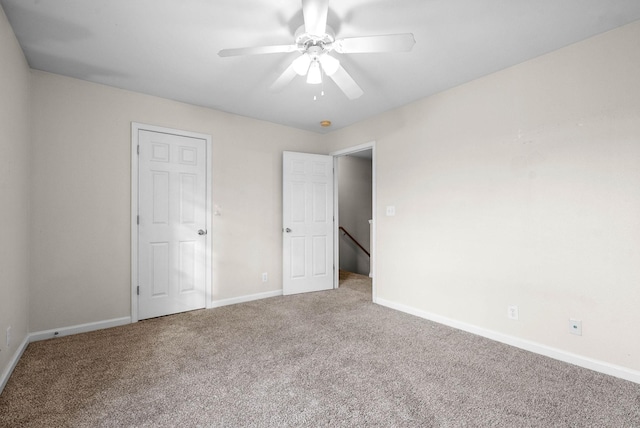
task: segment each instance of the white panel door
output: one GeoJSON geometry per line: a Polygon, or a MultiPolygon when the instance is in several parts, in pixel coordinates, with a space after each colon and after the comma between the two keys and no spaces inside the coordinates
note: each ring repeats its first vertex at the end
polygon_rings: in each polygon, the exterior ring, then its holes
{"type": "Polygon", "coordinates": [[[289,152],[283,152],[283,291],[284,295],[307,292],[325,290],[333,288],[333,249],[333,160],[331,156],[289,152]]]}
{"type": "Polygon", "coordinates": [[[206,140],[145,130],[139,130],[139,184],[138,271],[139,275],[138,318],[143,319],[192,310],[205,307],[206,229],[206,140]]]}

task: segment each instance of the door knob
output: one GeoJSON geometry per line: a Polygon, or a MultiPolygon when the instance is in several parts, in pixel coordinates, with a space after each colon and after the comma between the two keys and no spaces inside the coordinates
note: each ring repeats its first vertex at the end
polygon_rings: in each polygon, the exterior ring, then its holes
{"type": "Polygon", "coordinates": [[[286,228],[285,231],[287,233],[289,233],[293,231],[289,228],[286,228]]]}
{"type": "Polygon", "coordinates": [[[198,234],[201,235],[206,235],[207,233],[207,231],[200,229],[199,231],[198,229],[198,234]]]}

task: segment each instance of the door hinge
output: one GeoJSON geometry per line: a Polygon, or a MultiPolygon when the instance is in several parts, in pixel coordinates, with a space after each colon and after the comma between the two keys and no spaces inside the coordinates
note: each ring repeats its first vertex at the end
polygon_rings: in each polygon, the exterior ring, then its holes
{"type": "Polygon", "coordinates": [[[137,295],[140,295],[140,286],[137,286],[137,295]]]}
{"type": "Polygon", "coordinates": [[[140,145],[138,145],[137,148],[137,153],[139,156],[140,152],[140,145]]]}
{"type": "Polygon", "coordinates": [[[140,219],[138,214],[137,216],[137,225],[141,224],[140,223],[140,219]]]}

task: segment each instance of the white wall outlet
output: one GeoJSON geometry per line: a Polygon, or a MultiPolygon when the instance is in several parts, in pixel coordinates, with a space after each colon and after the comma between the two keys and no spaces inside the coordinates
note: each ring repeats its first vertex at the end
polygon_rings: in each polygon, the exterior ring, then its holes
{"type": "Polygon", "coordinates": [[[518,320],[519,318],[519,313],[518,306],[516,305],[509,305],[507,311],[508,318],[514,320],[518,320]]]}
{"type": "Polygon", "coordinates": [[[9,347],[11,343],[11,326],[8,326],[6,330],[6,346],[9,347]]]}
{"type": "Polygon", "coordinates": [[[265,272],[263,273],[262,274],[262,282],[267,282],[268,280],[268,274],[269,273],[265,272]]]}
{"type": "Polygon", "coordinates": [[[395,216],[395,206],[386,206],[386,216],[395,216]]]}
{"type": "Polygon", "coordinates": [[[569,322],[569,332],[573,334],[581,336],[582,334],[582,324],[581,320],[570,319],[569,322]]]}

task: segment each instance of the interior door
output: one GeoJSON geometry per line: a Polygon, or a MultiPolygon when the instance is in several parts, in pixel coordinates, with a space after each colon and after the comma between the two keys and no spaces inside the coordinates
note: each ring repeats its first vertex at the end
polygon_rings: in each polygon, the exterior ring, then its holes
{"type": "Polygon", "coordinates": [[[283,152],[283,291],[284,295],[333,289],[334,252],[333,237],[333,158],[330,156],[291,152],[283,152]]]}
{"type": "Polygon", "coordinates": [[[205,285],[206,255],[206,141],[202,139],[146,130],[139,130],[138,138],[139,144],[139,167],[138,285],[138,318],[143,319],[192,310],[206,307],[205,285]]]}

